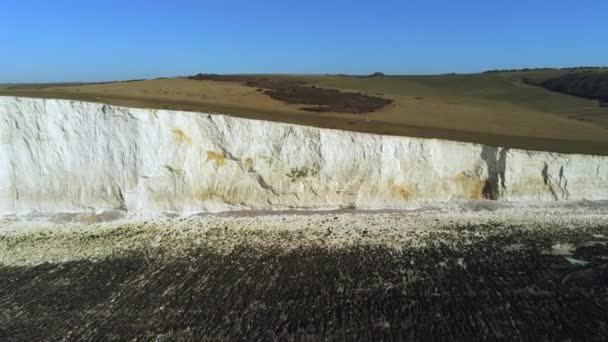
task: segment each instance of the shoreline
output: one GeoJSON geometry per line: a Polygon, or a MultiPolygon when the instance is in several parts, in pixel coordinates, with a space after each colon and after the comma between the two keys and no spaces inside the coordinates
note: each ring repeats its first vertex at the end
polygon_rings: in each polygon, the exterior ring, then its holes
{"type": "Polygon", "coordinates": [[[604,205],[573,206],[559,205],[553,207],[452,210],[427,210],[385,213],[322,213],[243,216],[204,215],[122,223],[118,221],[87,224],[16,221],[0,223],[3,228],[30,228],[29,232],[0,231],[0,336],[2,340],[148,338],[195,340],[296,340],[305,336],[312,340],[437,340],[449,335],[452,340],[490,339],[495,340],[601,340],[608,332],[606,324],[608,276],[608,208],[604,205]],[[32,225],[45,225],[46,229],[31,230],[32,225]]]}

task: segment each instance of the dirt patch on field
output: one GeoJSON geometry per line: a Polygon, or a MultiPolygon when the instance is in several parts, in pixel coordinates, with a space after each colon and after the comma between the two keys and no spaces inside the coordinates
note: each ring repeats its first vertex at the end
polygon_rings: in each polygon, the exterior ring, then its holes
{"type": "Polygon", "coordinates": [[[198,74],[198,75],[188,77],[189,79],[218,81],[239,82],[247,86],[255,88],[274,99],[290,104],[295,104],[306,105],[301,110],[316,112],[368,113],[376,111],[392,103],[392,100],[353,92],[344,92],[334,89],[322,88],[299,81],[288,79],[235,75],[198,74]]]}

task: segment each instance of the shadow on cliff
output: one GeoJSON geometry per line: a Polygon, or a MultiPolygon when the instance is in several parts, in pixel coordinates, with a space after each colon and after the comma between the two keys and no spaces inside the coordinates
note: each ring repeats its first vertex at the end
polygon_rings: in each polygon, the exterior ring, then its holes
{"type": "Polygon", "coordinates": [[[488,177],[485,182],[482,192],[482,197],[486,199],[496,200],[500,197],[502,190],[506,190],[506,184],[505,175],[507,155],[509,148],[501,148],[489,146],[483,146],[481,154],[481,158],[486,164],[488,171],[488,177]]]}
{"type": "Polygon", "coordinates": [[[549,167],[547,163],[544,163],[544,166],[541,172],[545,186],[549,189],[552,197],[555,201],[562,199],[566,200],[569,199],[568,181],[565,176],[563,166],[560,167],[559,174],[557,181],[554,180],[549,171],[549,167]],[[555,186],[557,186],[559,193],[556,191],[555,186]]]}

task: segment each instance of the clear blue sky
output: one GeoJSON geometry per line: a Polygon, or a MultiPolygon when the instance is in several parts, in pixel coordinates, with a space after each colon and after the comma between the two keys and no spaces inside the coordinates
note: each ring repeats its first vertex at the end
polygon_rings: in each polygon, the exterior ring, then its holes
{"type": "Polygon", "coordinates": [[[368,73],[376,71],[397,74],[415,74],[480,71],[485,69],[553,66],[608,65],[608,0],[458,0],[442,1],[302,0],[298,1],[228,0],[193,1],[177,0],[72,0],[2,0],[0,4],[0,82],[91,81],[185,75],[201,72],[216,73],[368,73]]]}

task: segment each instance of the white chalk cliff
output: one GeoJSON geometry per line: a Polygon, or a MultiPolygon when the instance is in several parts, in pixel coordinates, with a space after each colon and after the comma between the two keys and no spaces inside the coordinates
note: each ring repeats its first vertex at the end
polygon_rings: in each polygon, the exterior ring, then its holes
{"type": "Polygon", "coordinates": [[[0,214],[18,214],[32,212],[80,212],[124,209],[135,212],[172,212],[181,213],[249,209],[328,208],[352,207],[369,209],[414,207],[423,203],[486,198],[511,201],[530,200],[589,200],[608,199],[608,157],[526,151],[441,140],[375,135],[237,118],[222,115],[163,110],[137,109],[77,101],[0,97],[0,214]]]}

